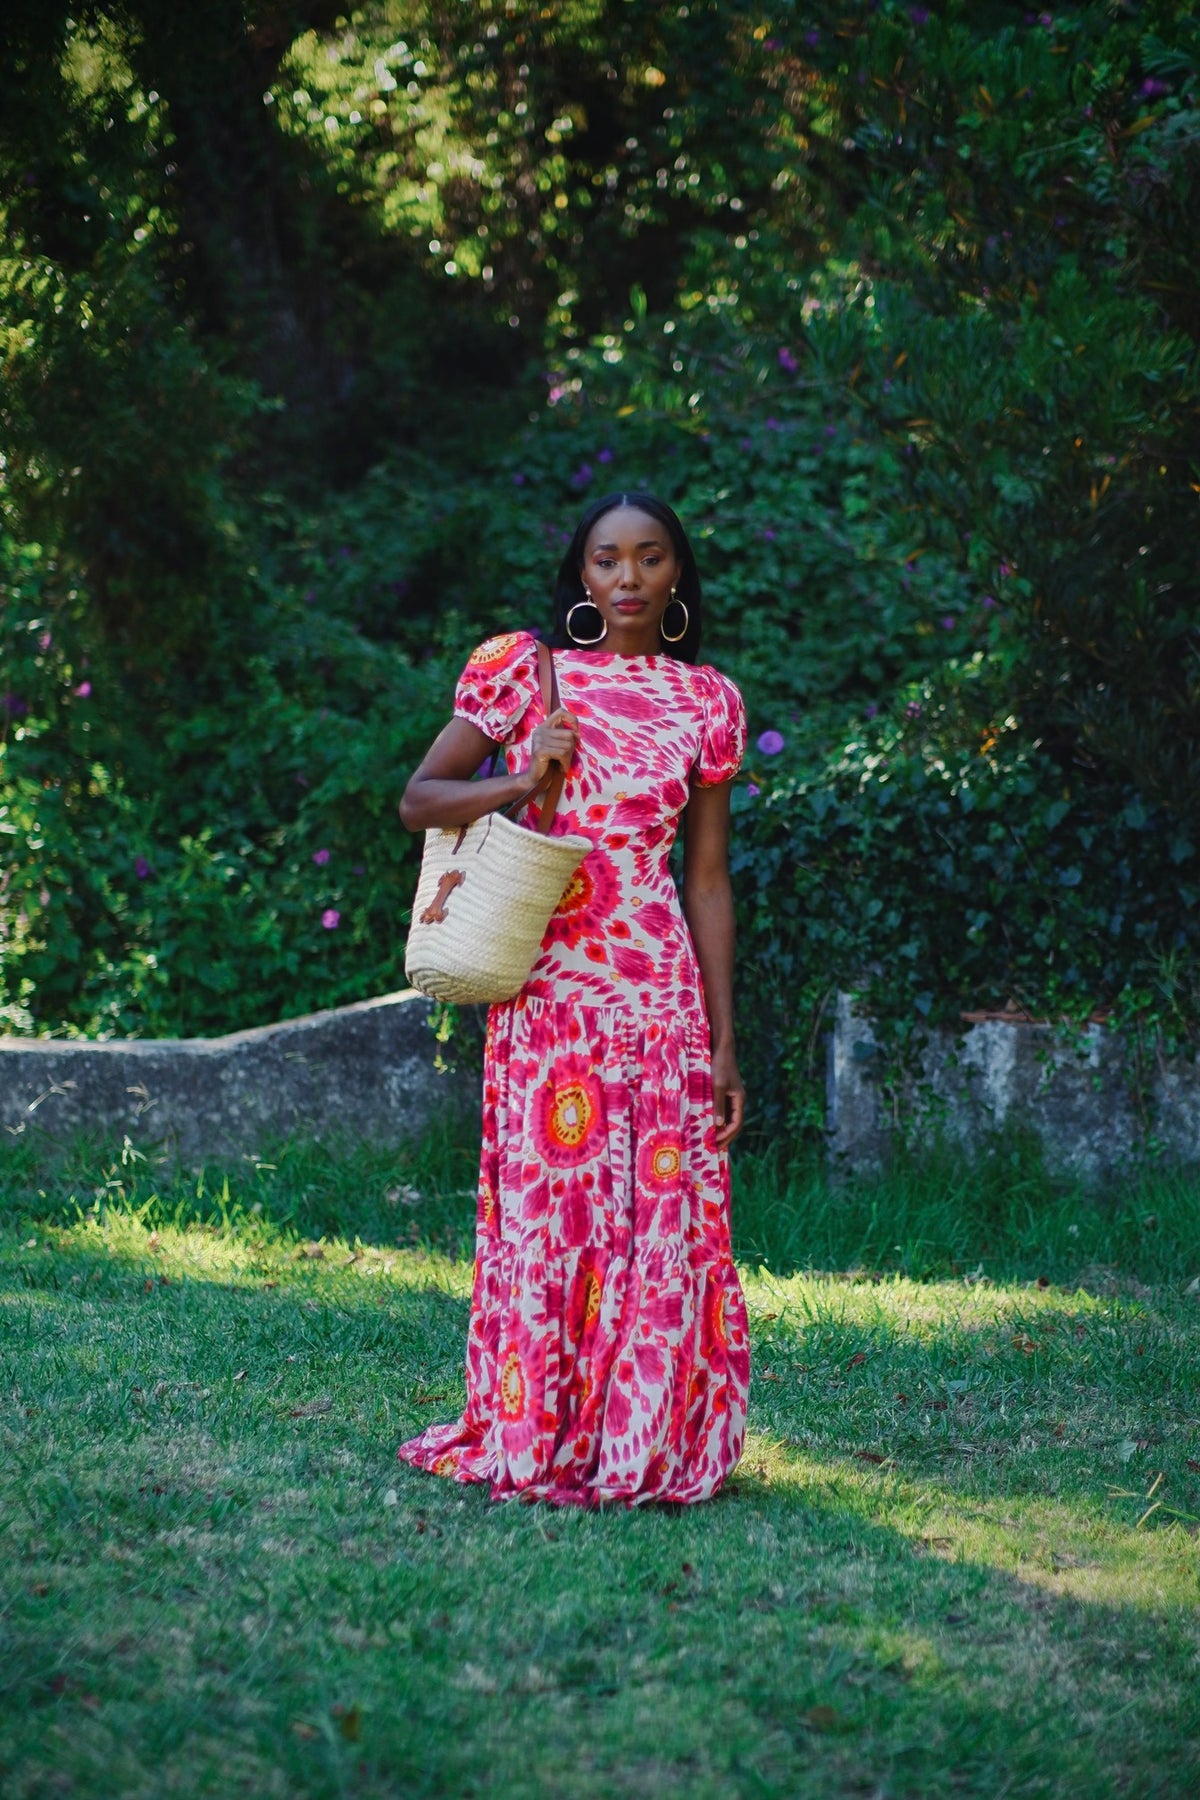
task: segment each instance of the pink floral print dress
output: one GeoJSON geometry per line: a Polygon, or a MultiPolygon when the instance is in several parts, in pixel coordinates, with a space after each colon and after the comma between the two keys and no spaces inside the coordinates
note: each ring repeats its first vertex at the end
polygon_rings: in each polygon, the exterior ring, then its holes
{"type": "MultiPolygon", "coordinates": [[[[404,1444],[398,1454],[414,1466],[462,1481],[488,1482],[495,1498],[519,1496],[564,1504],[692,1502],[711,1497],[737,1462],[743,1444],[749,1371],[747,1318],[730,1246],[728,1160],[715,1146],[709,1033],[698,965],[667,860],[691,786],[718,784],[735,776],[744,750],[745,717],[740,694],[720,673],[663,655],[630,657],[574,649],[555,653],[561,701],[578,716],[581,737],[553,826],[593,840],[547,929],[538,959],[520,995],[489,1010],[484,1070],[484,1128],[464,1413],[404,1444]]],[[[518,632],[487,641],[474,652],[459,682],[454,712],[505,745],[514,770],[528,760],[522,747],[544,717],[533,637],[518,632]]]]}

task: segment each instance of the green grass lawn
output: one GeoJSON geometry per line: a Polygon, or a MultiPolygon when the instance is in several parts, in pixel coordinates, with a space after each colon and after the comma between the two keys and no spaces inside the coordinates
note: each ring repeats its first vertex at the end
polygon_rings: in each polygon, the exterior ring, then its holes
{"type": "Polygon", "coordinates": [[[738,1475],[708,1507],[585,1515],[507,1504],[397,1465],[400,1439],[459,1407],[468,1286],[472,1148],[448,1139],[406,1154],[333,1156],[304,1148],[203,1181],[81,1151],[50,1176],[18,1145],[0,1168],[1,1787],[6,1795],[557,1796],[1193,1796],[1200,1783],[1200,1295],[1200,1200],[1186,1181],[1141,1185],[1117,1209],[1093,1207],[996,1160],[980,1170],[900,1171],[888,1181],[832,1190],[813,1173],[747,1157],[738,1169],[738,1235],[756,1342],[750,1440],[738,1475]]]}

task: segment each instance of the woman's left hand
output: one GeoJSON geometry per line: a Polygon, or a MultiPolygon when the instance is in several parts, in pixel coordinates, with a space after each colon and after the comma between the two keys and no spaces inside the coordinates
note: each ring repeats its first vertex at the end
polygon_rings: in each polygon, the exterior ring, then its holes
{"type": "Polygon", "coordinates": [[[743,1127],[746,1095],[733,1051],[715,1050],[712,1061],[712,1077],[716,1131],[715,1141],[718,1149],[726,1149],[743,1127]]]}

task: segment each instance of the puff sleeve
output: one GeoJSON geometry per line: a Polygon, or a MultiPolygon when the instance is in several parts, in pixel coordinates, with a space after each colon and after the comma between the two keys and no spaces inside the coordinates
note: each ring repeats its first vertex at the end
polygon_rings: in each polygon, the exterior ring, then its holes
{"type": "Polygon", "coordinates": [[[738,772],[745,752],[747,733],[746,713],[741,693],[734,683],[714,669],[706,667],[702,671],[705,681],[701,694],[704,710],[700,745],[691,777],[697,786],[715,786],[731,780],[738,772]]]}
{"type": "Polygon", "coordinates": [[[496,743],[509,743],[529,704],[538,690],[537,654],[535,641],[529,632],[505,634],[480,644],[470,657],[457,683],[453,715],[475,725],[496,743]]]}

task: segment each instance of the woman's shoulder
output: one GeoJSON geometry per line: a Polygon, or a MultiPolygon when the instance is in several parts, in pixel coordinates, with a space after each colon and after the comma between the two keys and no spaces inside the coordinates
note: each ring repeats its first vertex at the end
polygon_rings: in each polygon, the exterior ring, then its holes
{"type": "Polygon", "coordinates": [[[472,651],[466,666],[473,670],[486,670],[491,673],[510,672],[516,673],[520,664],[528,664],[531,671],[536,663],[536,649],[537,641],[532,632],[523,630],[499,634],[482,642],[472,651]]]}
{"type": "Polygon", "coordinates": [[[743,704],[741,691],[732,679],[711,664],[694,665],[693,673],[698,678],[701,690],[711,703],[720,704],[736,708],[743,704]]]}

